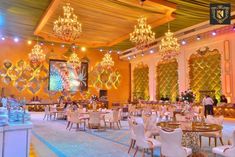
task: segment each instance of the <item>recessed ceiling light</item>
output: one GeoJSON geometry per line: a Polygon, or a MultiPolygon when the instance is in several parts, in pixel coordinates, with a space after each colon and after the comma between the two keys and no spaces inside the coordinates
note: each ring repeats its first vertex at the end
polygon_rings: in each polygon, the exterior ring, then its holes
{"type": "Polygon", "coordinates": [[[17,37],[15,37],[14,40],[14,42],[19,42],[19,38],[17,37]]]}
{"type": "Polygon", "coordinates": [[[81,51],[85,52],[86,51],[86,47],[81,47],[81,51]]]}
{"type": "Polygon", "coordinates": [[[27,41],[28,45],[31,45],[33,43],[31,42],[33,41],[29,40],[27,41]]]}
{"type": "Polygon", "coordinates": [[[186,44],[186,41],[184,40],[182,40],[181,44],[184,45],[186,44]]]}

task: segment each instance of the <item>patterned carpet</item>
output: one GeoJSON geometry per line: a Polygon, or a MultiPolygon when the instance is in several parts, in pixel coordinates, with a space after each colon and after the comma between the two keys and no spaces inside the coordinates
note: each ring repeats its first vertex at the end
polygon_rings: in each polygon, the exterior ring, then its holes
{"type": "MultiPolygon", "coordinates": [[[[37,157],[43,157],[47,156],[54,157],[96,157],[100,156],[105,157],[126,157],[133,156],[135,150],[132,150],[130,154],[127,154],[129,143],[129,136],[128,125],[126,121],[123,121],[121,130],[112,130],[108,129],[105,131],[90,130],[88,129],[85,131],[76,131],[75,127],[72,131],[65,130],[66,122],[62,120],[50,121],[42,121],[43,115],[38,113],[32,113],[32,120],[34,124],[32,135],[32,143],[37,157]]],[[[224,143],[226,143],[232,132],[235,128],[234,124],[235,120],[227,120],[224,124],[224,143]]],[[[202,149],[206,152],[208,157],[212,157],[211,149],[208,145],[208,140],[204,138],[203,141],[203,145],[202,149]]],[[[157,148],[154,152],[154,157],[159,157],[159,151],[157,148]]],[[[138,153],[138,156],[141,156],[141,153],[138,153]]]]}

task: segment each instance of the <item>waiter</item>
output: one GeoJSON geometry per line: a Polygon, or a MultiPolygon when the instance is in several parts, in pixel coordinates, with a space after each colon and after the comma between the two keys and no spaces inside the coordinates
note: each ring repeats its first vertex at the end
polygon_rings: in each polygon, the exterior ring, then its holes
{"type": "Polygon", "coordinates": [[[207,114],[212,115],[214,115],[213,110],[213,106],[214,102],[212,98],[208,95],[204,97],[202,102],[205,108],[204,111],[205,118],[207,115],[207,114]]]}

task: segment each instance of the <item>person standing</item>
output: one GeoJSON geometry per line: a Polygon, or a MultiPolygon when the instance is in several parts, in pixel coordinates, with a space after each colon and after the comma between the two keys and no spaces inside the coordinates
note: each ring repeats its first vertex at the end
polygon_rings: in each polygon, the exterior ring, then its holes
{"type": "Polygon", "coordinates": [[[214,115],[213,108],[214,101],[213,100],[208,94],[206,97],[204,97],[202,102],[205,108],[204,111],[205,118],[207,115],[207,114],[212,115],[214,115]]]}

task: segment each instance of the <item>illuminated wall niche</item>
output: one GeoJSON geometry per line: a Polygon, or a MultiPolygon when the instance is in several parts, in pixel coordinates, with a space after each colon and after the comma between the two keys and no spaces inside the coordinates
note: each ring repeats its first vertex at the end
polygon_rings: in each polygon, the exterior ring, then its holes
{"type": "Polygon", "coordinates": [[[133,98],[134,100],[138,99],[142,99],[147,100],[149,99],[149,67],[141,62],[134,68],[133,79],[134,77],[133,86],[133,98]]]}
{"type": "Polygon", "coordinates": [[[217,49],[210,51],[208,47],[207,47],[202,50],[199,49],[196,54],[192,54],[190,57],[189,62],[189,73],[190,87],[192,91],[196,94],[196,102],[198,102],[202,100],[204,94],[209,94],[212,96],[216,96],[216,97],[218,101],[221,94],[222,87],[221,78],[221,55],[217,49]]]}
{"type": "Polygon", "coordinates": [[[178,63],[176,59],[170,59],[172,60],[168,60],[159,62],[156,68],[156,75],[157,73],[156,82],[156,99],[158,99],[158,100],[163,96],[169,96],[169,97],[171,101],[175,101],[178,94],[178,63]]]}

